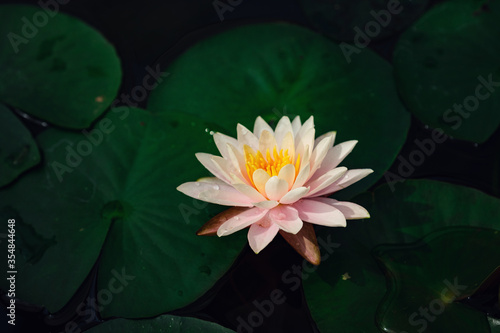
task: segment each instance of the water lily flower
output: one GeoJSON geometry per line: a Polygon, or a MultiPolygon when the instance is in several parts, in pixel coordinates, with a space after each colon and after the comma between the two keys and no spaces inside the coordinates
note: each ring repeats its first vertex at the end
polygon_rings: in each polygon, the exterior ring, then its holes
{"type": "Polygon", "coordinates": [[[248,242],[254,252],[258,253],[268,245],[279,232],[302,256],[314,264],[319,264],[320,256],[316,238],[312,224],[334,227],[346,227],[346,220],[369,218],[369,213],[362,207],[354,203],[338,201],[327,196],[352,184],[374,171],[370,169],[349,169],[339,165],[352,150],[358,141],[354,140],[334,145],[336,132],[329,132],[315,139],[314,119],[312,115],[303,125],[298,115],[292,122],[285,116],[280,119],[274,131],[260,116],[256,119],[253,132],[240,124],[237,125],[237,139],[216,132],[213,137],[221,156],[217,156],[205,153],[197,153],[195,157],[216,177],[202,178],[195,182],[188,182],[180,185],[177,189],[188,196],[211,203],[233,207],[211,219],[198,231],[197,235],[211,235],[226,236],[248,227],[248,242]]]}

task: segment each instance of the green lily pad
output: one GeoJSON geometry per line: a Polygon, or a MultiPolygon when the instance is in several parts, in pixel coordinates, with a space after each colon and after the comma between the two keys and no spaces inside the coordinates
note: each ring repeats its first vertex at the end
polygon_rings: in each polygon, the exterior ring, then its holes
{"type": "Polygon", "coordinates": [[[392,75],[392,67],[377,55],[368,50],[358,55],[348,64],[339,46],[311,31],[298,26],[282,23],[270,23],[244,26],[230,30],[202,41],[190,48],[166,69],[172,75],[151,93],[148,108],[155,112],[185,112],[194,114],[232,130],[228,135],[235,136],[236,122],[252,128],[256,117],[260,115],[269,122],[274,123],[283,116],[293,117],[299,114],[304,122],[310,115],[314,115],[317,135],[337,130],[337,142],[355,139],[360,141],[344,164],[349,168],[370,168],[375,170],[374,174],[338,193],[345,198],[367,189],[389,168],[405,140],[409,125],[409,115],[402,106],[397,95],[392,75]]]}
{"type": "Polygon", "coordinates": [[[373,254],[383,262],[389,278],[389,290],[384,303],[378,310],[378,320],[382,329],[387,332],[415,331],[450,332],[482,332],[489,333],[490,329],[486,314],[456,301],[471,295],[481,283],[500,263],[500,249],[497,245],[500,241],[500,230],[466,227],[448,227],[428,235],[423,240],[411,245],[389,245],[378,247],[373,254]]]}
{"type": "Polygon", "coordinates": [[[12,113],[8,108],[1,104],[0,105],[0,187],[8,184],[15,179],[22,173],[27,170],[36,165],[40,162],[40,156],[38,148],[29,131],[24,126],[12,113]]]}
{"type": "MultiPolygon", "coordinates": [[[[124,107],[111,110],[95,127],[92,132],[75,133],[54,129],[46,130],[38,139],[45,156],[44,166],[28,174],[6,191],[0,191],[0,215],[5,219],[15,217],[18,255],[16,263],[18,272],[16,283],[19,299],[45,307],[52,312],[60,310],[75,292],[100,256],[98,267],[97,299],[102,317],[116,316],[133,318],[153,316],[185,306],[204,294],[228,269],[246,242],[240,236],[220,238],[195,236],[197,229],[223,208],[190,199],[175,189],[179,184],[195,179],[207,173],[193,155],[199,151],[209,151],[213,144],[212,136],[205,132],[206,124],[198,118],[184,114],[155,116],[146,111],[124,107]]],[[[0,285],[5,290],[7,284],[3,280],[0,285]]]]}
{"type": "Polygon", "coordinates": [[[217,324],[190,317],[181,317],[169,315],[163,315],[153,319],[135,320],[119,319],[115,319],[107,321],[86,331],[88,333],[114,333],[116,332],[131,333],[141,332],[146,333],[218,333],[226,333],[235,332],[217,324]]]}
{"type": "MultiPolygon", "coordinates": [[[[463,226],[472,226],[500,230],[500,200],[473,189],[431,180],[408,180],[392,192],[390,185],[382,185],[373,191],[362,194],[350,200],[365,207],[370,213],[371,219],[349,222],[346,228],[322,228],[317,231],[318,239],[338,243],[339,247],[324,259],[314,274],[304,280],[304,289],[313,318],[322,332],[380,332],[375,321],[378,306],[383,299],[386,291],[386,283],[385,276],[371,253],[375,246],[383,244],[406,244],[415,242],[432,232],[444,227],[463,226]]],[[[322,255],[328,255],[322,248],[322,255]]]]}
{"type": "Polygon", "coordinates": [[[394,52],[394,66],[399,89],[403,100],[411,112],[423,122],[435,128],[441,128],[449,135],[459,139],[477,142],[485,142],[500,124],[500,90],[500,63],[498,56],[500,49],[500,29],[497,24],[500,19],[500,5],[497,1],[473,0],[447,1],[435,6],[402,35],[394,52]]]}
{"type": "Polygon", "coordinates": [[[20,5],[0,5],[0,35],[4,36],[0,42],[0,101],[19,108],[32,115],[57,125],[70,128],[86,128],[106,110],[116,96],[121,82],[121,72],[120,61],[113,46],[96,30],[75,18],[60,12],[46,11],[40,7],[20,5]]]}
{"type": "Polygon", "coordinates": [[[312,25],[316,27],[319,31],[336,40],[355,42],[366,47],[371,41],[389,36],[409,25],[415,19],[422,13],[427,4],[427,0],[328,0],[301,0],[300,2],[305,13],[312,25]]]}

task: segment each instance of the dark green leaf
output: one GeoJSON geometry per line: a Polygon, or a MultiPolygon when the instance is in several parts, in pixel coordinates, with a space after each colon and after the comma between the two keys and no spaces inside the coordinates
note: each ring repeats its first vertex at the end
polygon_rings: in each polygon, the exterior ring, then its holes
{"type": "Polygon", "coordinates": [[[0,101],[19,108],[30,114],[57,125],[72,128],[86,128],[113,102],[121,82],[121,74],[120,61],[112,45],[99,33],[91,27],[77,19],[60,12],[49,12],[40,7],[20,5],[0,5],[0,33],[3,37],[0,42],[0,101]]]}
{"type": "Polygon", "coordinates": [[[4,186],[12,181],[16,178],[23,172],[38,164],[40,160],[39,150],[30,133],[18,119],[4,105],[0,104],[0,186],[4,186]]]}

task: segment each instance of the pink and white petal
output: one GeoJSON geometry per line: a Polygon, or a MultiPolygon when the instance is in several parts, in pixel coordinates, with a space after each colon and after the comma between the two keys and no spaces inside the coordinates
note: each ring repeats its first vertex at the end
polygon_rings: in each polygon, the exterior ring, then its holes
{"type": "Polygon", "coordinates": [[[279,202],[282,204],[292,204],[304,197],[309,191],[309,187],[299,187],[297,188],[292,190],[287,193],[283,196],[279,202]]]}
{"type": "Polygon", "coordinates": [[[349,141],[343,142],[335,146],[329,150],[320,167],[316,174],[320,176],[325,173],[332,169],[336,168],[345,158],[349,153],[351,153],[358,141],[356,140],[349,141]]]}
{"type": "Polygon", "coordinates": [[[290,132],[290,133],[293,132],[292,125],[289,118],[287,116],[283,116],[278,123],[275,130],[274,134],[278,145],[281,145],[284,138],[286,134],[290,132]]]}
{"type": "Polygon", "coordinates": [[[293,187],[292,185],[292,190],[297,188],[302,187],[309,177],[310,168],[309,163],[305,164],[306,165],[301,166],[299,173],[296,178],[293,187]]]}
{"type": "Polygon", "coordinates": [[[228,173],[224,170],[220,168],[220,166],[215,163],[213,158],[218,156],[213,155],[205,153],[196,153],[195,155],[199,162],[209,171],[215,176],[220,179],[229,184],[231,183],[231,179],[228,173]]]}
{"type": "Polygon", "coordinates": [[[294,165],[290,164],[287,164],[279,171],[278,178],[284,180],[288,183],[288,188],[287,190],[291,188],[293,185],[295,178],[295,169],[294,165]]]}
{"type": "Polygon", "coordinates": [[[207,182],[187,182],[177,187],[177,190],[191,197],[208,202],[217,204],[230,206],[249,207],[253,206],[252,200],[250,198],[234,189],[233,187],[224,183],[220,183],[216,184],[207,182]]]}
{"type": "Polygon", "coordinates": [[[306,186],[310,186],[310,191],[307,195],[307,197],[320,196],[316,193],[318,193],[341,178],[347,172],[347,168],[343,167],[339,167],[331,170],[319,177],[314,180],[306,182],[306,186]]]}
{"type": "Polygon", "coordinates": [[[257,224],[252,224],[250,228],[247,236],[249,244],[253,251],[257,254],[265,248],[274,238],[280,229],[278,225],[272,224],[267,228],[262,227],[257,224]]]}
{"type": "Polygon", "coordinates": [[[319,143],[320,142],[325,138],[329,136],[333,136],[333,139],[331,145],[333,146],[335,139],[336,135],[336,131],[330,131],[316,138],[314,143],[314,147],[316,147],[319,143]]]}
{"type": "Polygon", "coordinates": [[[310,165],[311,169],[309,177],[313,177],[315,172],[321,167],[323,161],[327,154],[331,149],[330,149],[333,144],[334,137],[336,132],[330,132],[330,134],[324,137],[324,139],[319,142],[314,149],[312,153],[310,161],[310,165]]]}
{"type": "Polygon", "coordinates": [[[266,195],[270,200],[274,200],[279,201],[288,191],[288,183],[284,180],[280,179],[276,176],[272,176],[267,182],[265,186],[266,195]]]}
{"type": "Polygon", "coordinates": [[[243,229],[261,220],[268,214],[268,210],[264,210],[257,207],[255,207],[244,211],[237,215],[229,219],[221,225],[217,231],[217,234],[219,237],[229,235],[233,233],[243,229]]]}
{"type": "Polygon", "coordinates": [[[302,126],[300,118],[300,116],[296,116],[292,122],[292,128],[294,137],[296,137],[302,126]]]}
{"type": "Polygon", "coordinates": [[[298,137],[295,141],[296,147],[296,155],[300,154],[301,158],[301,163],[308,163],[311,155],[314,143],[315,128],[311,128],[309,131],[299,138],[298,137]]]}
{"type": "Polygon", "coordinates": [[[280,149],[283,149],[284,152],[288,150],[288,155],[291,157],[292,161],[295,161],[295,144],[293,135],[292,131],[285,134],[285,135],[279,146],[280,149]]]}
{"type": "Polygon", "coordinates": [[[196,182],[203,183],[207,183],[221,185],[219,184],[227,185],[225,182],[220,179],[216,177],[201,177],[203,178],[199,178],[196,182]]]}
{"type": "Polygon", "coordinates": [[[342,177],[332,184],[319,192],[315,193],[315,196],[321,196],[330,194],[338,191],[349,186],[350,185],[362,179],[374,171],[371,169],[353,169],[347,171],[342,177]]]}
{"type": "Polygon", "coordinates": [[[254,135],[258,138],[260,138],[262,131],[265,130],[269,131],[270,133],[274,133],[271,127],[261,116],[258,116],[254,124],[254,132],[253,130],[254,135]]]}
{"type": "Polygon", "coordinates": [[[267,172],[262,169],[257,169],[253,174],[252,179],[253,177],[253,182],[255,186],[260,193],[265,196],[266,194],[265,190],[265,186],[267,182],[271,177],[267,172]]]}
{"type": "Polygon", "coordinates": [[[259,141],[257,137],[249,130],[244,126],[238,123],[237,128],[237,137],[239,144],[239,149],[243,149],[244,145],[248,145],[250,147],[255,150],[259,150],[259,141]]]}
{"type": "Polygon", "coordinates": [[[228,136],[218,132],[213,135],[213,137],[214,141],[222,157],[229,159],[228,150],[227,145],[230,144],[235,146],[239,146],[239,145],[238,141],[234,138],[228,136]]]}
{"type": "Polygon", "coordinates": [[[231,184],[238,183],[242,182],[245,183],[245,180],[239,169],[234,166],[232,162],[221,157],[217,156],[212,156],[212,160],[216,168],[217,169],[218,169],[221,174],[228,175],[228,176],[230,180],[231,184]]]}
{"type": "Polygon", "coordinates": [[[368,211],[363,207],[357,204],[351,202],[339,201],[335,203],[333,203],[333,206],[341,211],[344,215],[347,220],[354,219],[361,219],[370,218],[370,215],[368,211]]]}
{"type": "Polygon", "coordinates": [[[241,183],[237,184],[233,184],[232,186],[239,192],[250,198],[251,202],[255,203],[256,202],[266,201],[267,199],[253,187],[249,185],[241,183]]]}
{"type": "Polygon", "coordinates": [[[310,116],[307,121],[303,124],[298,132],[295,136],[296,140],[296,142],[303,139],[303,138],[307,132],[314,128],[314,117],[312,116],[310,116]]]}
{"type": "Polygon", "coordinates": [[[357,204],[351,202],[341,201],[336,200],[331,198],[323,197],[311,198],[313,200],[325,203],[330,205],[338,209],[343,213],[347,220],[355,219],[359,219],[370,218],[368,211],[363,207],[357,204]]]}
{"type": "Polygon", "coordinates": [[[234,168],[234,169],[238,171],[238,173],[244,181],[246,183],[250,185],[252,183],[251,182],[246,170],[246,166],[244,157],[241,151],[240,151],[234,146],[230,144],[227,144],[227,145],[229,160],[232,164],[234,168]]]}
{"type": "Polygon", "coordinates": [[[299,217],[298,213],[296,209],[290,206],[285,205],[281,205],[276,207],[269,211],[269,217],[273,223],[277,224],[280,228],[282,230],[289,233],[295,234],[300,231],[303,225],[303,221],[299,217]]]}
{"type": "Polygon", "coordinates": [[[277,144],[274,135],[270,132],[266,130],[263,130],[261,135],[259,139],[259,150],[265,157],[268,149],[272,157],[273,152],[273,148],[275,148],[277,144]]]}
{"type": "Polygon", "coordinates": [[[346,221],[345,217],[341,211],[329,204],[313,199],[303,199],[298,201],[291,206],[298,210],[299,217],[304,221],[320,225],[335,227],[340,227],[338,226],[346,227],[346,221]]]}
{"type": "Polygon", "coordinates": [[[262,209],[268,209],[268,210],[273,208],[279,205],[280,204],[276,201],[267,200],[265,201],[254,203],[252,204],[256,207],[258,207],[262,209]]]}

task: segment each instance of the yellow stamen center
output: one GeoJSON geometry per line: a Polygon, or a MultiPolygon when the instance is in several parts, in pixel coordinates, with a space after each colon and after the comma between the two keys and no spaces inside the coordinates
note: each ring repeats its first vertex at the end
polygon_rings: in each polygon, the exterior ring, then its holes
{"type": "MultiPolygon", "coordinates": [[[[293,161],[287,150],[281,149],[278,153],[276,145],[273,149],[272,155],[268,148],[264,156],[259,150],[256,154],[249,146],[245,146],[245,162],[248,175],[253,184],[253,174],[256,170],[261,169],[265,171],[271,176],[278,176],[280,169],[289,164],[293,164],[293,161]]],[[[297,175],[299,170],[300,162],[300,154],[299,154],[295,163],[295,174],[297,175]]]]}

